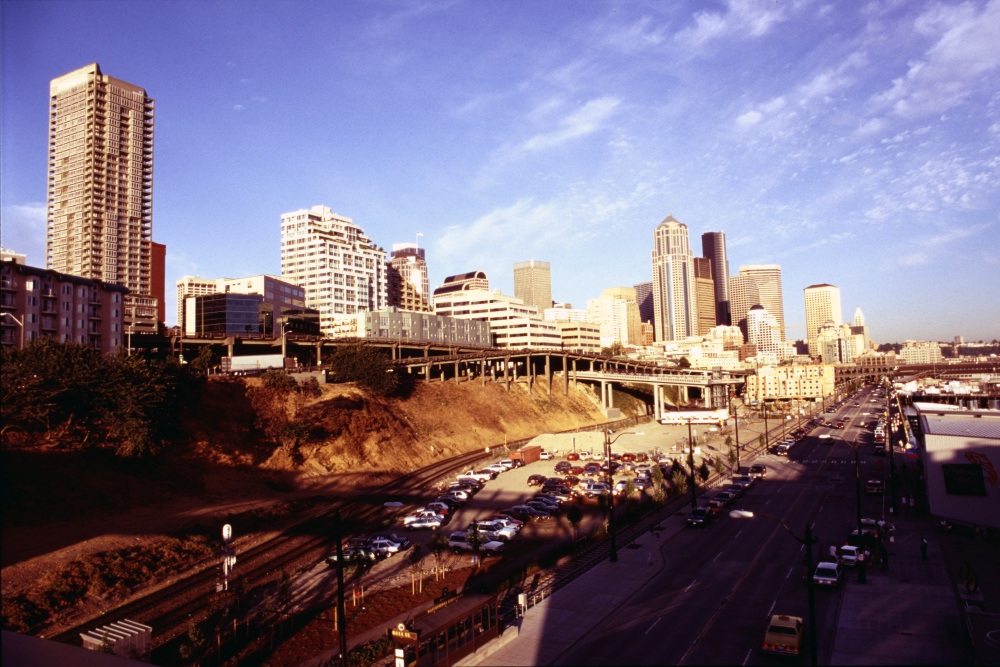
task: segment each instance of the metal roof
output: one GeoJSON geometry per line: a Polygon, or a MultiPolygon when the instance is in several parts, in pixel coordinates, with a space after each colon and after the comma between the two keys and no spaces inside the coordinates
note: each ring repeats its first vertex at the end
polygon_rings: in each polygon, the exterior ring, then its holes
{"type": "Polygon", "coordinates": [[[1000,440],[1000,411],[960,411],[934,408],[927,410],[920,410],[921,424],[924,433],[929,435],[979,438],[1000,440]]]}

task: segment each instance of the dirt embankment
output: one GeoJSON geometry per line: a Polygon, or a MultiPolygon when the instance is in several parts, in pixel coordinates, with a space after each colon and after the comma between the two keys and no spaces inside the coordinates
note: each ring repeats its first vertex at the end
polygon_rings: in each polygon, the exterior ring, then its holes
{"type": "MultiPolygon", "coordinates": [[[[182,437],[154,460],[124,462],[109,452],[43,436],[33,440],[5,438],[2,451],[3,591],[5,596],[28,585],[51,570],[83,558],[167,536],[186,536],[191,530],[214,535],[223,521],[250,512],[275,514],[269,508],[317,495],[334,496],[361,490],[393,474],[481,447],[604,421],[595,393],[580,384],[564,396],[558,383],[550,396],[541,381],[529,393],[524,385],[512,385],[509,393],[500,383],[454,382],[419,384],[407,398],[378,398],[350,385],[324,385],[318,398],[295,395],[288,400],[289,419],[304,426],[297,444],[267,442],[260,431],[243,382],[210,382],[179,424],[182,437]]],[[[255,535],[241,535],[241,539],[259,539],[269,528],[262,524],[255,535]]]]}

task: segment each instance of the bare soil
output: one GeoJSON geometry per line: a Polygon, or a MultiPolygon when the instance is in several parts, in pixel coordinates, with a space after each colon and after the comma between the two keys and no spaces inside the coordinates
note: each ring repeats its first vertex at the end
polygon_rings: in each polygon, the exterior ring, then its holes
{"type": "MultiPolygon", "coordinates": [[[[65,571],[75,561],[99,562],[125,550],[162,545],[162,539],[194,531],[214,534],[230,517],[273,513],[278,521],[234,523],[238,539],[248,546],[280,528],[283,503],[317,495],[333,499],[361,492],[394,476],[438,459],[509,441],[604,421],[594,394],[582,384],[564,396],[558,383],[550,395],[539,381],[529,393],[524,385],[513,385],[509,393],[500,383],[454,382],[419,384],[406,399],[375,397],[350,384],[323,386],[319,398],[289,400],[291,418],[308,425],[306,438],[294,445],[267,442],[258,431],[243,381],[209,382],[196,408],[183,416],[180,426],[184,436],[156,460],[125,464],[101,450],[87,450],[47,436],[34,441],[5,439],[2,452],[2,592],[5,599],[39,594],[38,587],[55,571],[65,571]]],[[[179,568],[176,562],[159,571],[152,564],[143,572],[145,585],[160,585],[179,568]]],[[[103,584],[109,590],[123,593],[131,587],[116,589],[113,581],[103,584]]]]}

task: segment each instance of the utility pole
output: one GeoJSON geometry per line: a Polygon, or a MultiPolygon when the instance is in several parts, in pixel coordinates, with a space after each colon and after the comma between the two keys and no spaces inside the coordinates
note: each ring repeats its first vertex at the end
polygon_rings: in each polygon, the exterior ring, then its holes
{"type": "Polygon", "coordinates": [[[339,633],[339,645],[341,657],[341,667],[347,667],[348,662],[347,655],[347,626],[344,587],[343,559],[340,510],[336,510],[335,515],[335,532],[338,588],[337,599],[337,607],[338,621],[337,626],[339,633]]]}
{"type": "Polygon", "coordinates": [[[697,508],[697,503],[696,494],[697,490],[696,481],[696,473],[694,465],[694,445],[692,437],[692,421],[689,417],[687,421],[688,429],[688,454],[689,464],[691,471],[691,501],[692,509],[697,508]]]}

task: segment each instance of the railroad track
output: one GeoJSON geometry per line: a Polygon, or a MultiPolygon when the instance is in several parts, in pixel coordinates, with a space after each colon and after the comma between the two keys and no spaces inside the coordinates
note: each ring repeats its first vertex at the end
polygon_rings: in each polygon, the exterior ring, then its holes
{"type": "MultiPolygon", "coordinates": [[[[345,537],[379,515],[383,511],[382,502],[424,490],[427,483],[488,456],[486,452],[480,450],[440,461],[407,473],[367,494],[365,500],[338,502],[291,526],[277,536],[238,554],[240,575],[253,587],[280,573],[282,569],[307,557],[311,552],[332,544],[333,523],[336,511],[340,511],[342,516],[341,532],[345,537]]],[[[209,566],[176,582],[50,637],[57,641],[77,644],[81,633],[99,626],[128,618],[152,626],[154,631],[154,648],[168,641],[209,608],[219,575],[217,567],[209,566]]]]}

